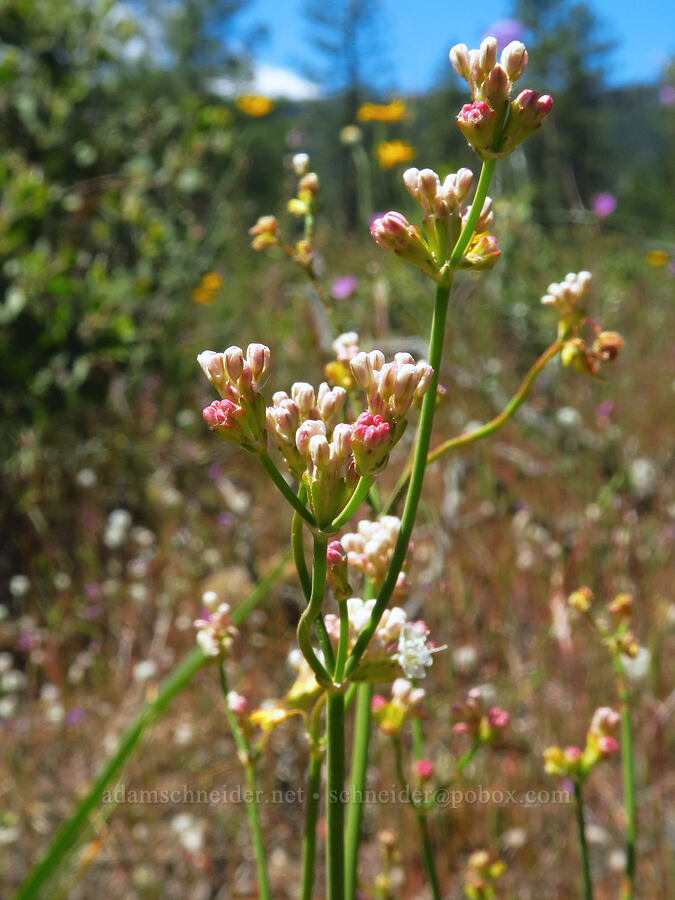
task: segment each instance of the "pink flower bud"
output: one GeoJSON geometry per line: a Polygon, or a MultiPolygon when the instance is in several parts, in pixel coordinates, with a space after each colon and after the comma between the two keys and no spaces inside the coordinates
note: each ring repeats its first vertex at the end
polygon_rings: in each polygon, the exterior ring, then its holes
{"type": "Polygon", "coordinates": [[[507,74],[500,64],[496,64],[490,72],[486,80],[483,91],[486,98],[493,107],[500,108],[507,103],[509,99],[511,86],[507,74]]]}
{"type": "Polygon", "coordinates": [[[484,149],[492,145],[497,113],[484,101],[480,100],[472,103],[463,105],[461,110],[457,117],[458,126],[471,146],[478,149],[484,149]]]}
{"type": "Polygon", "coordinates": [[[346,390],[338,385],[331,390],[325,382],[320,385],[317,400],[317,406],[321,417],[324,421],[329,422],[335,418],[343,408],[346,398],[346,390]]]}
{"type": "Polygon", "coordinates": [[[292,385],[291,391],[291,395],[298,407],[303,418],[309,417],[315,405],[315,395],[313,387],[309,383],[297,382],[292,385]]]}
{"type": "Polygon", "coordinates": [[[321,469],[327,468],[330,464],[331,458],[330,446],[325,436],[321,434],[317,434],[310,438],[308,448],[309,456],[314,466],[321,469]]]}
{"type": "Polygon", "coordinates": [[[431,208],[440,188],[440,179],[436,172],[428,168],[419,171],[419,182],[423,208],[431,208]]]}
{"type": "Polygon", "coordinates": [[[295,438],[297,451],[306,459],[309,457],[309,444],[312,437],[316,435],[321,435],[326,436],[325,425],[321,420],[307,420],[297,429],[295,438]]]}
{"type": "Polygon", "coordinates": [[[223,354],[217,353],[213,351],[204,351],[197,356],[198,362],[208,380],[215,385],[222,381],[225,375],[223,363],[223,354]]]}
{"type": "Polygon", "coordinates": [[[240,347],[234,346],[227,348],[224,354],[224,367],[228,378],[231,382],[236,383],[242,375],[244,364],[243,352],[240,347]]]}
{"type": "Polygon", "coordinates": [[[470,77],[470,61],[469,50],[465,44],[458,44],[453,46],[449,53],[450,61],[456,73],[462,78],[468,81],[470,77]]]}
{"type": "Polygon", "coordinates": [[[508,726],[510,719],[510,714],[501,708],[497,707],[491,707],[487,713],[487,720],[491,727],[495,728],[502,729],[508,726]]]}
{"type": "Polygon", "coordinates": [[[391,448],[391,430],[389,424],[378,414],[374,414],[367,411],[360,414],[352,428],[352,432],[350,442],[358,474],[367,475],[377,471],[391,448]]]}
{"type": "Polygon", "coordinates": [[[611,736],[603,736],[598,739],[598,750],[603,757],[608,757],[618,752],[619,750],[619,745],[616,739],[611,736]]]}
{"type": "Polygon", "coordinates": [[[243,410],[230,400],[215,400],[208,406],[203,409],[203,417],[206,422],[212,429],[219,428],[228,428],[238,426],[237,417],[243,413],[243,410]]]}
{"type": "Polygon", "coordinates": [[[462,260],[461,268],[470,268],[476,270],[485,270],[493,268],[498,261],[501,255],[501,251],[496,237],[492,235],[484,235],[473,239],[462,260]]]}
{"type": "Polygon", "coordinates": [[[599,707],[594,713],[589,730],[594,734],[603,735],[610,735],[616,731],[620,724],[620,714],[609,707],[599,707]]]}
{"type": "Polygon", "coordinates": [[[339,540],[334,540],[329,543],[327,547],[327,564],[329,568],[334,568],[347,563],[347,553],[339,540]]]}
{"type": "Polygon", "coordinates": [[[432,762],[427,759],[423,758],[415,762],[414,767],[415,773],[420,780],[424,781],[428,780],[433,776],[434,768],[432,762]]]}
{"type": "Polygon", "coordinates": [[[456,174],[455,188],[455,192],[460,203],[469,194],[473,180],[473,173],[467,168],[460,168],[456,174]]]}
{"type": "Polygon", "coordinates": [[[511,82],[517,81],[522,75],[527,65],[528,59],[528,54],[524,44],[519,41],[512,41],[502,50],[500,61],[502,66],[511,82]]]}
{"type": "Polygon", "coordinates": [[[466,722],[458,722],[453,725],[452,729],[453,733],[458,734],[465,734],[470,732],[470,725],[466,722]]]}
{"type": "Polygon", "coordinates": [[[521,92],[511,104],[511,112],[507,122],[504,134],[504,144],[509,152],[537,129],[549,114],[553,105],[553,99],[548,95],[540,95],[535,91],[527,89],[521,92]]]}
{"type": "Polygon", "coordinates": [[[388,705],[385,697],[376,693],[372,698],[371,703],[371,710],[375,715],[388,705]]]}
{"type": "Polygon", "coordinates": [[[565,748],[564,753],[565,758],[568,762],[573,763],[579,760],[582,756],[582,752],[580,748],[572,745],[565,748]]]}
{"type": "Polygon", "coordinates": [[[252,372],[254,380],[258,381],[263,377],[266,372],[270,362],[270,350],[266,345],[259,343],[252,343],[248,345],[246,354],[247,360],[252,372]]]}
{"type": "Polygon", "coordinates": [[[383,249],[390,252],[403,251],[411,245],[410,224],[401,213],[392,211],[374,220],[370,227],[371,234],[379,246],[383,249]]]}
{"type": "Polygon", "coordinates": [[[351,451],[350,440],[351,442],[352,426],[345,423],[341,423],[335,426],[332,436],[332,444],[336,458],[342,462],[346,461],[351,451]]]}
{"type": "Polygon", "coordinates": [[[497,38],[488,35],[482,42],[480,46],[480,66],[486,77],[496,64],[497,56],[497,38]]]}
{"type": "Polygon", "coordinates": [[[425,361],[418,362],[416,367],[418,374],[418,381],[415,393],[415,399],[421,399],[430,387],[433,376],[433,368],[425,361]]]}
{"type": "Polygon", "coordinates": [[[357,441],[370,447],[375,447],[389,440],[390,436],[390,427],[388,423],[384,421],[380,415],[373,415],[366,411],[359,415],[356,422],[352,428],[352,442],[357,441]]]}
{"type": "Polygon", "coordinates": [[[246,697],[233,691],[229,691],[227,695],[227,702],[229,710],[237,715],[241,715],[245,714],[248,708],[248,702],[246,697]]]}

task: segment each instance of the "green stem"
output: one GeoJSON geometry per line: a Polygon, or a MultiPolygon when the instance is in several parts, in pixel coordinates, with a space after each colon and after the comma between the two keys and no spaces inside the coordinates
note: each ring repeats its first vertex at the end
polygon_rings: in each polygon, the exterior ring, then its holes
{"type": "Polygon", "coordinates": [[[311,900],[312,896],[315,874],[316,842],[316,831],[319,812],[321,780],[322,757],[313,752],[310,755],[305,815],[305,823],[302,844],[302,865],[301,900],[311,900]]]}
{"type": "MultiPolygon", "coordinates": [[[[113,755],[109,758],[100,774],[73,814],[58,830],[40,861],[27,876],[15,895],[15,900],[28,900],[37,896],[41,888],[54,873],[62,860],[73,846],[92,813],[101,802],[107,788],[116,779],[148,728],[162,715],[175,696],[182,691],[200,668],[209,661],[200,648],[194,648],[161,684],[154,699],[145,704],[135,720],[124,733],[113,755]]],[[[253,609],[262,602],[271,587],[279,578],[288,562],[290,554],[286,553],[274,568],[232,612],[231,619],[235,625],[241,624],[253,609]]]]}
{"type": "Polygon", "coordinates": [[[593,892],[589,861],[588,850],[586,838],[584,813],[583,806],[582,789],[580,783],[575,781],[574,785],[575,803],[582,871],[583,896],[584,900],[593,900],[593,892]]]}
{"type": "Polygon", "coordinates": [[[450,257],[449,264],[451,269],[455,270],[458,266],[474,232],[483,207],[497,160],[487,160],[483,162],[481,172],[469,215],[450,257]]]}
{"type": "MultiPolygon", "coordinates": [[[[534,382],[549,361],[558,354],[562,346],[562,341],[556,340],[539,358],[526,375],[518,390],[500,413],[488,422],[473,431],[464,433],[446,441],[431,451],[427,457],[427,465],[437,460],[449,452],[470,445],[491,435],[503,426],[515,413],[525,400],[534,382]]],[[[381,513],[386,514],[394,507],[404,490],[410,476],[411,462],[404,470],[381,513]]]]}
{"type": "Polygon", "coordinates": [[[346,672],[347,676],[353,671],[370,640],[391,597],[404,562],[414,523],[422,488],[433,423],[444,338],[450,287],[439,285],[437,289],[429,345],[429,363],[433,371],[431,383],[423,399],[415,455],[407,497],[401,521],[401,525],[387,574],[380,590],[368,624],[358,637],[347,663],[346,672]]]}
{"type": "Polygon", "coordinates": [[[326,900],[344,900],[345,867],[344,860],[344,806],[342,794],[344,786],[345,755],[344,694],[338,691],[330,691],[327,697],[326,708],[327,746],[326,811],[326,900]]]}
{"type": "Polygon", "coordinates": [[[426,811],[421,810],[417,810],[416,815],[420,832],[424,865],[425,871],[433,899],[434,900],[441,900],[442,895],[435,865],[433,851],[430,838],[426,811]]]}
{"type": "MultiPolygon", "coordinates": [[[[303,542],[303,520],[296,511],[293,516],[291,530],[291,543],[294,562],[302,590],[306,600],[309,601],[311,590],[311,581],[307,567],[305,558],[303,542]]],[[[306,490],[303,484],[301,484],[298,491],[298,500],[304,506],[306,499],[306,490]]]]}
{"type": "Polygon", "coordinates": [[[412,718],[411,725],[413,740],[413,755],[415,761],[419,761],[423,756],[423,734],[421,720],[416,716],[412,718]]]}
{"type": "Polygon", "coordinates": [[[637,809],[635,787],[635,769],[633,735],[631,717],[630,696],[626,683],[624,670],[620,655],[616,654],[614,660],[620,706],[621,722],[621,749],[625,813],[626,811],[625,844],[626,859],[625,872],[621,892],[622,900],[632,900],[635,892],[637,809]]]}
{"type": "Polygon", "coordinates": [[[315,627],[321,648],[326,664],[327,670],[330,672],[335,670],[335,658],[332,644],[325,625],[323,614],[319,613],[315,622],[315,627]]]}
{"type": "Polygon", "coordinates": [[[278,489],[290,504],[307,524],[312,528],[317,525],[312,515],[298,498],[277,468],[267,451],[264,451],[259,454],[259,458],[263,466],[278,489]]]}
{"type": "MultiPolygon", "coordinates": [[[[311,579],[306,565],[302,535],[303,521],[298,514],[294,513],[291,532],[291,541],[294,560],[298,576],[306,601],[309,602],[311,595],[311,579]]],[[[324,624],[323,616],[319,613],[316,620],[315,625],[322,651],[328,667],[331,672],[334,667],[334,658],[332,645],[324,624]]],[[[301,484],[298,491],[298,498],[303,504],[306,499],[306,491],[305,486],[301,484]]]]}
{"type": "Polygon", "coordinates": [[[319,744],[319,722],[320,712],[325,702],[325,693],[315,705],[310,718],[309,734],[310,742],[310,754],[305,815],[305,824],[302,845],[302,872],[300,900],[311,900],[312,896],[315,876],[316,844],[316,834],[320,805],[321,773],[323,754],[319,744]]]}
{"type": "MultiPolygon", "coordinates": [[[[441,900],[441,893],[428,826],[428,804],[424,801],[421,806],[416,806],[415,811],[419,829],[425,871],[428,883],[434,900],[441,900]]],[[[423,756],[423,735],[421,719],[414,717],[411,723],[413,742],[413,757],[418,762],[423,756]]]]}
{"type": "Polygon", "coordinates": [[[355,721],[351,762],[351,780],[349,804],[347,812],[345,839],[345,900],[355,900],[358,876],[358,855],[364,806],[363,801],[366,785],[366,778],[371,726],[371,703],[373,692],[373,684],[364,683],[357,686],[355,721]]]}
{"type": "Polygon", "coordinates": [[[349,636],[349,626],[348,609],[346,599],[338,599],[339,616],[340,626],[336,660],[333,679],[336,684],[340,684],[344,676],[344,671],[347,655],[349,636]]]}
{"type": "Polygon", "coordinates": [[[326,558],[327,538],[314,535],[314,548],[312,582],[310,600],[298,623],[297,632],[298,645],[321,685],[326,686],[332,685],[332,681],[328,672],[316,655],[311,642],[311,629],[320,614],[325,591],[327,562],[326,558]]]}
{"type": "Polygon", "coordinates": [[[271,896],[259,809],[255,768],[250,745],[242,729],[235,713],[230,709],[227,698],[228,689],[224,665],[220,663],[219,669],[221,688],[223,696],[226,716],[235,741],[239,756],[245,771],[247,793],[246,806],[254,852],[259,895],[260,900],[271,900],[271,896]]]}
{"type": "Polygon", "coordinates": [[[339,515],[332,522],[330,528],[330,532],[337,532],[352,517],[366,497],[373,482],[373,475],[361,476],[354,493],[347,504],[339,515]]]}

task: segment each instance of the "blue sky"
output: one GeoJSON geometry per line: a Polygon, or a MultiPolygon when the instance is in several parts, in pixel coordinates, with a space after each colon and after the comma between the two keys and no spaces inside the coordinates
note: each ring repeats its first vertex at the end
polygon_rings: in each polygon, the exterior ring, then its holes
{"type": "MultiPolygon", "coordinates": [[[[460,41],[475,47],[493,22],[510,17],[512,4],[503,0],[473,0],[455,3],[450,0],[381,0],[383,15],[381,38],[396,80],[396,88],[404,92],[423,90],[433,83],[447,59],[448,48],[460,41]]],[[[610,59],[609,81],[615,85],[657,80],[667,60],[675,55],[675,3],[662,0],[589,0],[588,5],[604,24],[607,37],[614,40],[617,46],[610,59]]],[[[269,38],[256,52],[257,59],[266,65],[302,72],[303,61],[311,60],[311,50],[307,43],[307,27],[302,14],[306,0],[251,0],[249,9],[240,17],[241,24],[263,23],[269,28],[269,38]]]]}

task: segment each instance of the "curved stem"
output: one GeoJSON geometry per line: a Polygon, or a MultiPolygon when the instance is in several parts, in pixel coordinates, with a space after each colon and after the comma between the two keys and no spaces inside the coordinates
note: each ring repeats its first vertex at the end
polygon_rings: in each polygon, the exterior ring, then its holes
{"type": "Polygon", "coordinates": [[[326,557],[327,538],[315,536],[311,593],[310,600],[298,623],[297,632],[298,645],[321,685],[326,686],[332,685],[332,681],[328,672],[316,655],[311,643],[311,628],[321,611],[325,591],[327,562],[326,557]]]}
{"type": "Polygon", "coordinates": [[[582,791],[580,783],[575,781],[574,786],[575,803],[582,871],[582,878],[583,896],[584,900],[593,900],[593,892],[585,828],[585,823],[583,805],[582,791]]]}
{"type": "Polygon", "coordinates": [[[625,812],[626,810],[625,845],[626,857],[625,874],[621,891],[622,900],[632,900],[635,891],[637,808],[635,790],[634,751],[629,692],[626,684],[624,670],[620,655],[616,654],[614,658],[621,717],[621,749],[625,812]]]}
{"type": "Polygon", "coordinates": [[[335,533],[348,521],[357,510],[368,494],[373,481],[373,475],[361,476],[356,488],[351,498],[340,514],[331,523],[330,530],[335,533]]]}
{"type": "MultiPolygon", "coordinates": [[[[523,380],[517,391],[498,415],[480,427],[470,432],[466,432],[447,440],[431,451],[427,457],[427,464],[432,463],[451,451],[470,445],[491,435],[503,426],[515,413],[525,400],[535,380],[550,360],[554,358],[560,351],[563,343],[559,340],[555,340],[546,350],[533,365],[523,380]]],[[[410,460],[383,509],[381,513],[386,514],[395,506],[409,479],[412,465],[410,460]]]]}
{"type": "Polygon", "coordinates": [[[455,271],[458,266],[474,232],[483,207],[497,160],[485,160],[482,165],[481,172],[469,215],[450,257],[449,264],[451,269],[455,271]]]}
{"type": "Polygon", "coordinates": [[[305,522],[312,527],[317,526],[313,516],[300,501],[291,488],[285,480],[266,450],[259,454],[259,458],[263,466],[278,489],[305,522]]]}
{"type": "Polygon", "coordinates": [[[437,390],[444,338],[450,287],[439,285],[437,289],[431,331],[429,350],[429,363],[433,371],[431,383],[423,399],[417,438],[417,443],[409,487],[398,536],[387,574],[380,590],[368,624],[359,636],[349,657],[346,668],[347,676],[353,671],[367,646],[391,597],[404,562],[413,527],[422,488],[434,417],[437,390]]]}
{"type": "Polygon", "coordinates": [[[330,691],[327,697],[326,708],[327,747],[326,808],[326,900],[344,900],[345,867],[344,862],[344,804],[343,800],[345,752],[344,709],[344,694],[338,691],[330,691]]]}
{"type": "MultiPolygon", "coordinates": [[[[303,593],[307,602],[311,594],[311,581],[307,567],[305,558],[303,542],[303,520],[296,510],[293,516],[291,530],[291,544],[294,562],[303,593]]],[[[305,487],[302,483],[299,488],[297,497],[300,503],[304,506],[306,499],[306,491],[305,487]]]]}
{"type": "Polygon", "coordinates": [[[361,683],[356,690],[356,709],[351,761],[351,782],[345,834],[345,900],[355,900],[358,880],[358,855],[364,806],[363,801],[366,785],[366,778],[371,726],[371,703],[374,686],[370,683],[361,683]]]}
{"type": "Polygon", "coordinates": [[[323,614],[319,613],[314,624],[327,667],[328,671],[331,672],[335,669],[335,658],[332,644],[325,625],[323,614]]]}

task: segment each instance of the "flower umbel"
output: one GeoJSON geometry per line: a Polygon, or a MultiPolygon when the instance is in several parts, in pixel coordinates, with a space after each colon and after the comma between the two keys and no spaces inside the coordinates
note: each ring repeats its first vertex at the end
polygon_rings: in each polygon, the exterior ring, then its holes
{"type": "Polygon", "coordinates": [[[457,118],[458,127],[481,159],[498,159],[507,155],[541,125],[551,110],[554,100],[548,95],[541,95],[531,90],[524,90],[511,102],[512,85],[522,76],[528,61],[527,49],[520,41],[511,41],[502,51],[499,62],[497,60],[497,38],[486,36],[478,50],[469,51],[465,44],[455,45],[450,52],[450,61],[457,74],[466,81],[470,89],[473,102],[463,106],[457,118]]]}

